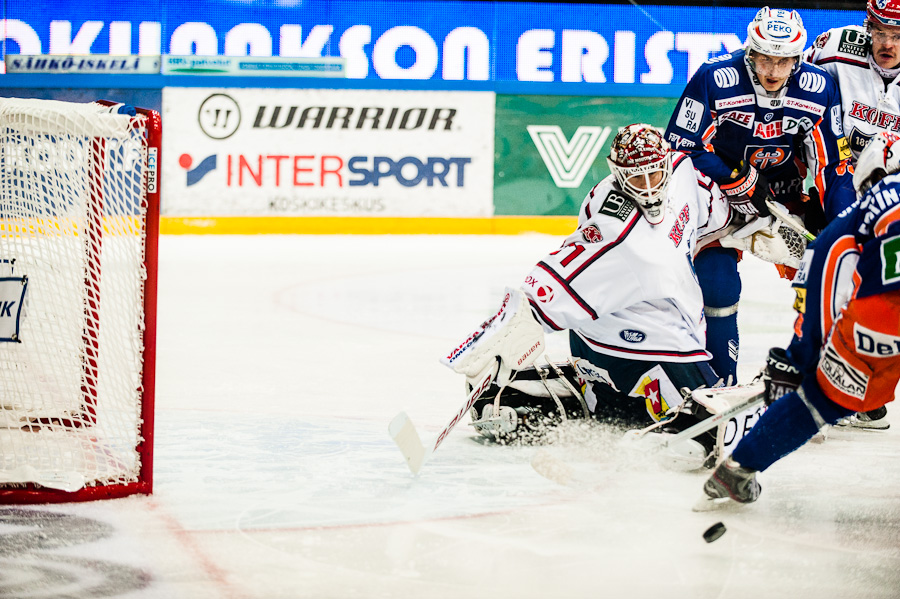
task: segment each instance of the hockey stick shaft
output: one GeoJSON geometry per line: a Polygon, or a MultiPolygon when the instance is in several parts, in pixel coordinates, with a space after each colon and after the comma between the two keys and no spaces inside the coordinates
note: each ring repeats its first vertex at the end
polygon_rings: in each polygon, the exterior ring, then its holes
{"type": "Polygon", "coordinates": [[[693,438],[716,427],[720,424],[745,411],[756,407],[764,402],[765,398],[765,392],[763,391],[748,398],[742,402],[737,404],[702,421],[676,434],[661,441],[655,448],[658,450],[674,445],[684,440],[693,438]]]}
{"type": "Polygon", "coordinates": [[[797,224],[793,219],[788,217],[790,215],[772,200],[767,198],[766,200],[766,204],[771,214],[777,218],[787,226],[803,236],[809,242],[815,241],[816,237],[803,227],[797,224]]]}
{"type": "Polygon", "coordinates": [[[434,445],[430,451],[426,451],[419,435],[406,413],[401,411],[389,424],[389,433],[403,455],[412,473],[417,474],[425,462],[447,437],[449,433],[471,408],[484,391],[488,389],[497,376],[494,369],[490,369],[467,396],[463,406],[438,435],[434,445]]]}
{"type": "Polygon", "coordinates": [[[464,405],[444,428],[438,436],[432,450],[433,453],[441,444],[450,432],[472,407],[477,400],[490,386],[493,382],[496,376],[494,369],[490,369],[477,385],[475,385],[467,397],[464,405]]]}

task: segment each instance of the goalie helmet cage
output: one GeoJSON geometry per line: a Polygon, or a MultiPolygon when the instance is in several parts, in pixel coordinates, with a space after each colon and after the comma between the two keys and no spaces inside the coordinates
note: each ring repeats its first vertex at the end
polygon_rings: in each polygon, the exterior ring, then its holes
{"type": "Polygon", "coordinates": [[[159,112],[102,101],[88,104],[9,98],[0,100],[0,503],[53,503],[113,498],[152,491],[156,329],[157,257],[159,212],[161,121],[159,112]]]}

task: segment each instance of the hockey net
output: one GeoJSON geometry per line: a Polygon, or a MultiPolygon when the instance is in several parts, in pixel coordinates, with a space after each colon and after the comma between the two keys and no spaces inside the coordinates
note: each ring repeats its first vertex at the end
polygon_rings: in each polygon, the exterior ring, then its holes
{"type": "Polygon", "coordinates": [[[152,491],[152,448],[155,351],[156,262],[158,229],[161,122],[158,112],[103,103],[78,104],[41,100],[0,99],[0,503],[60,502],[121,496],[152,491]]]}

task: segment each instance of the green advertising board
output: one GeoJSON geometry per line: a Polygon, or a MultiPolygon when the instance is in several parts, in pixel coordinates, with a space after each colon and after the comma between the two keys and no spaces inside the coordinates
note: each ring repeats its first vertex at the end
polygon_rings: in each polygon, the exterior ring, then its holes
{"type": "Polygon", "coordinates": [[[644,122],[665,129],[678,98],[627,98],[575,96],[498,95],[496,99],[494,198],[495,215],[576,215],[585,196],[596,183],[609,174],[606,158],[612,141],[618,129],[631,123],[644,122]]]}

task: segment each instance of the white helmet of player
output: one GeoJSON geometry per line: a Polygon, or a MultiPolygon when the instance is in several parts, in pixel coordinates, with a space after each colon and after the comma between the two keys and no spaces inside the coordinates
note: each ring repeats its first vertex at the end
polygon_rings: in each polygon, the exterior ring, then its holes
{"type": "Polygon", "coordinates": [[[887,27],[900,27],[900,0],[868,0],[867,5],[867,21],[874,22],[887,27]]]}
{"type": "Polygon", "coordinates": [[[621,189],[635,201],[646,219],[653,225],[660,224],[664,220],[668,184],[672,169],[671,153],[661,131],[649,124],[638,123],[629,125],[620,130],[612,142],[610,155],[607,160],[609,167],[621,189]]]}
{"type": "Polygon", "coordinates": [[[747,28],[748,35],[745,46],[748,51],[752,50],[758,53],[776,57],[800,57],[806,46],[807,34],[800,17],[796,11],[764,7],[758,11],[756,15],[747,28]]]}
{"type": "Polygon", "coordinates": [[[861,196],[884,177],[900,170],[900,142],[900,136],[894,133],[882,131],[874,135],[860,155],[854,167],[853,183],[858,195],[861,196]]]}

